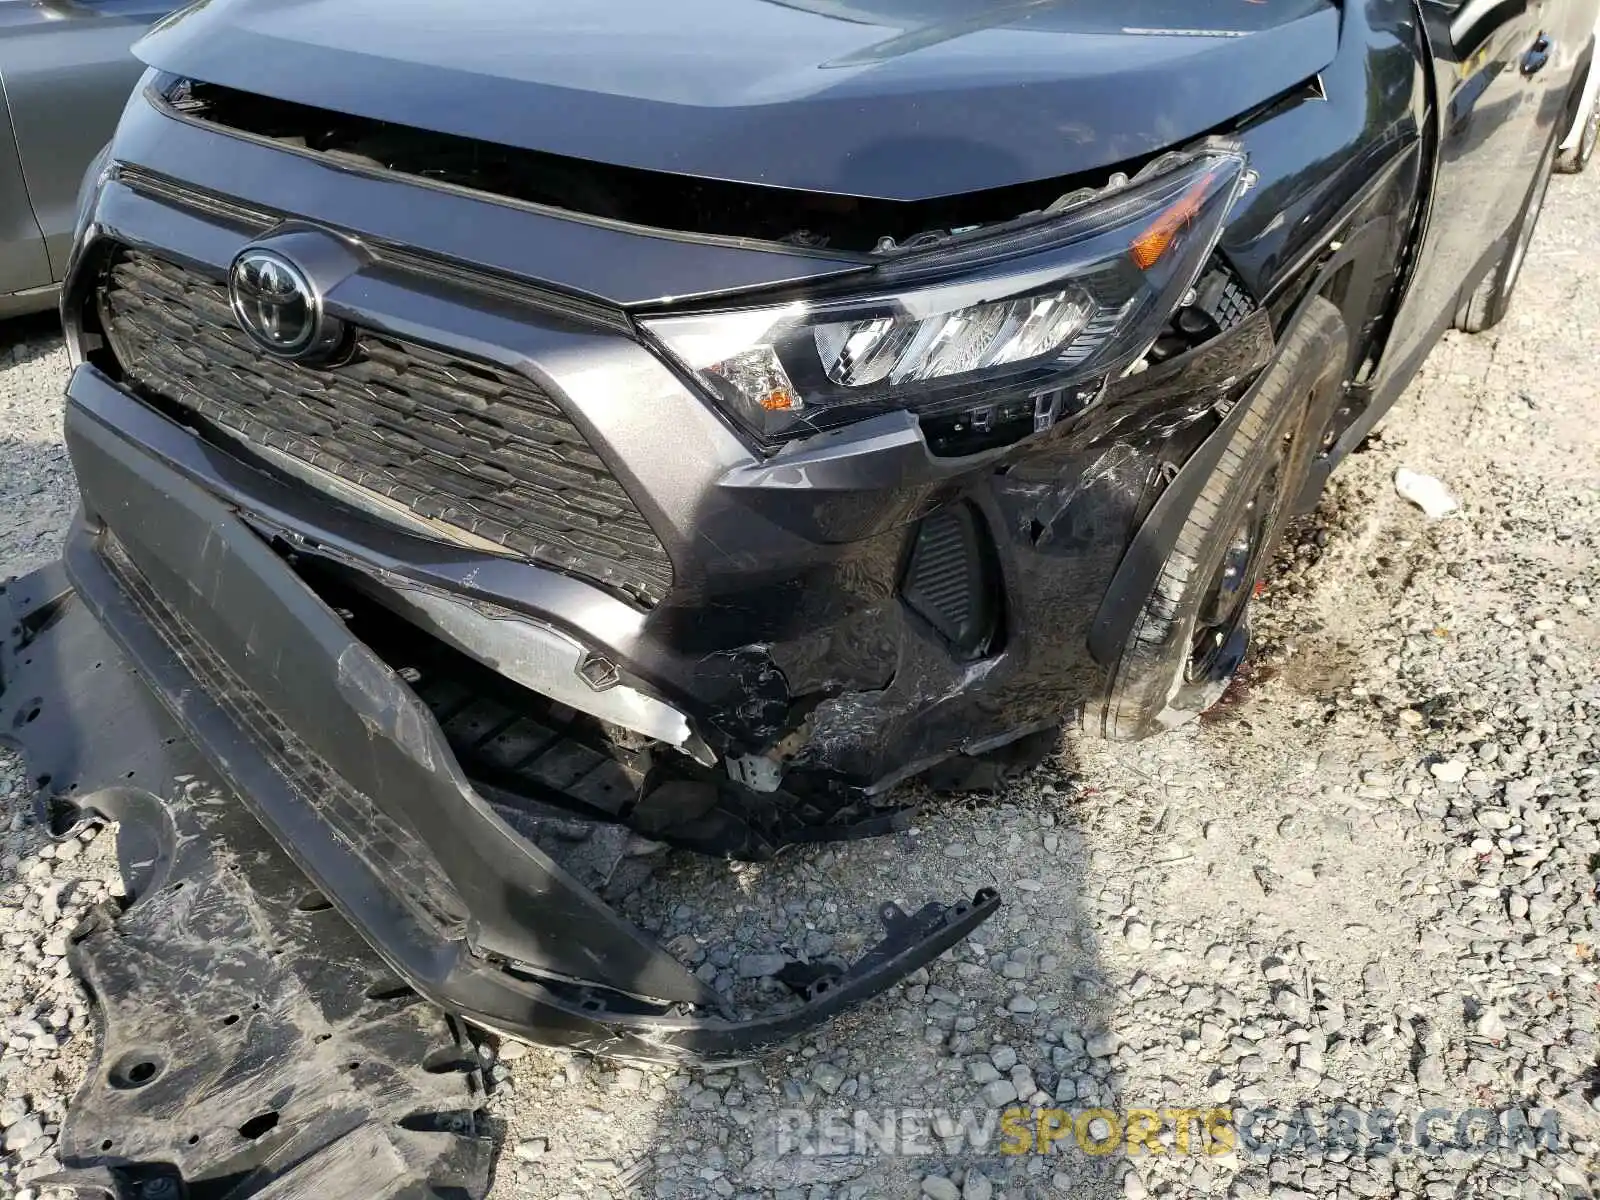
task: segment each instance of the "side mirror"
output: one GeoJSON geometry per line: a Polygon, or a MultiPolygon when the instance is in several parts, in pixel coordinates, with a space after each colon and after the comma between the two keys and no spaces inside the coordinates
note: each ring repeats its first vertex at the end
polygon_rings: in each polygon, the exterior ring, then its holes
{"type": "Polygon", "coordinates": [[[1423,8],[1430,38],[1447,46],[1456,61],[1465,61],[1480,48],[1497,29],[1529,11],[1529,0],[1424,0],[1423,8]]]}

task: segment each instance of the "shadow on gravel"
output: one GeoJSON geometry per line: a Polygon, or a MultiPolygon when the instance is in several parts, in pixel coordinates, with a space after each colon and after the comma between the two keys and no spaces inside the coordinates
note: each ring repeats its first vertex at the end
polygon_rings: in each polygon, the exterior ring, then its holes
{"type": "Polygon", "coordinates": [[[0,580],[40,567],[55,558],[77,505],[70,462],[63,446],[58,442],[39,442],[0,436],[0,580]]]}
{"type": "Polygon", "coordinates": [[[41,358],[55,350],[61,342],[61,324],[58,316],[52,311],[0,321],[0,355],[4,356],[0,365],[21,365],[41,358]]]}
{"type": "Polygon", "coordinates": [[[512,1132],[499,1163],[495,1197],[609,1193],[655,1198],[760,1195],[823,1200],[876,1197],[1120,1196],[1124,1121],[1111,1055],[1117,1045],[1110,1024],[1114,986],[1102,970],[1094,923],[1080,909],[1093,874],[1073,806],[1081,787],[1066,745],[1059,756],[998,795],[923,797],[925,806],[908,829],[884,837],[794,851],[769,864],[734,864],[673,854],[623,908],[716,987],[749,995],[780,990],[768,973],[778,958],[853,957],[878,937],[875,909],[890,898],[909,910],[993,886],[1005,897],[1001,910],[969,939],[899,985],[819,1030],[741,1066],[712,1070],[656,1070],[562,1058],[539,1051],[496,1070],[512,1084],[496,1102],[512,1132]]]}

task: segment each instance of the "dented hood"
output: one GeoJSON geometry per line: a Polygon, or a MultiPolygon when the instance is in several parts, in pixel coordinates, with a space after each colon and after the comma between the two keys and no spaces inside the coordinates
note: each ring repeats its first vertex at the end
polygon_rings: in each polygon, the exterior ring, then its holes
{"type": "Polygon", "coordinates": [[[164,71],[361,116],[618,165],[817,191],[913,200],[1104,169],[1200,134],[1318,73],[1335,55],[1339,13],[1324,0],[610,0],[210,0],[164,21],[136,47],[142,60],[164,71]]]}

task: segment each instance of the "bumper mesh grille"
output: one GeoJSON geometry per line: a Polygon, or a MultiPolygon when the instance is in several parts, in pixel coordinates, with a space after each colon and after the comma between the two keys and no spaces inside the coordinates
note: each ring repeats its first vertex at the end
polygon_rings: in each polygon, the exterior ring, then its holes
{"type": "Polygon", "coordinates": [[[202,274],[141,252],[123,251],[110,263],[100,297],[100,316],[112,349],[129,381],[161,400],[409,508],[418,515],[454,527],[546,566],[588,577],[646,606],[658,602],[672,585],[671,562],[647,522],[608,468],[549,396],[525,376],[412,342],[358,329],[349,358],[336,366],[314,367],[274,358],[257,349],[234,321],[224,285],[202,274]]]}

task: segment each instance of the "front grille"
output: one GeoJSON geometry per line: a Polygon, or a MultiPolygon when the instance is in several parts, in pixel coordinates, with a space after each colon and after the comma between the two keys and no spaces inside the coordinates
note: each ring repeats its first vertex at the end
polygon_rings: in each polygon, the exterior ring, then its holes
{"type": "Polygon", "coordinates": [[[409,341],[359,329],[347,359],[334,366],[310,366],[272,357],[259,350],[235,323],[223,283],[141,251],[122,251],[107,268],[100,299],[100,317],[112,351],[129,382],[156,399],[402,505],[420,516],[458,529],[541,564],[590,578],[647,607],[658,602],[672,585],[671,561],[645,519],[598,455],[544,390],[520,374],[409,341]]]}

